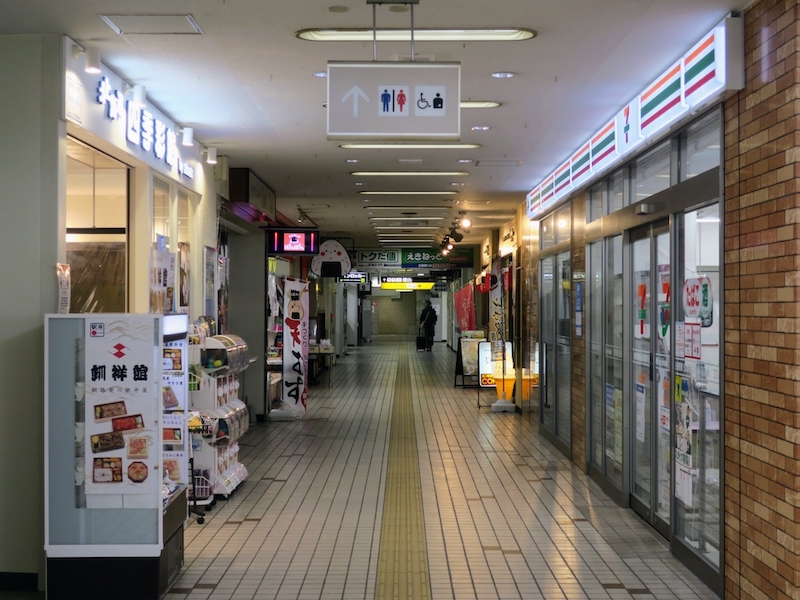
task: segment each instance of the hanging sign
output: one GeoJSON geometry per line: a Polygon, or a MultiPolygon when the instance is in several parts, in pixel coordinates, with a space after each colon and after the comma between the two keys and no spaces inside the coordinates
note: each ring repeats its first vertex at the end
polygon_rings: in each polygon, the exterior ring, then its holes
{"type": "Polygon", "coordinates": [[[157,405],[161,387],[158,380],[160,372],[155,360],[155,317],[151,315],[87,315],[85,329],[85,411],[83,428],[76,429],[76,442],[84,441],[86,494],[154,494],[161,481],[158,462],[159,452],[150,446],[159,439],[159,413],[157,405]]]}
{"type": "Polygon", "coordinates": [[[460,140],[460,63],[356,62],[328,62],[327,139],[417,139],[460,140]]]}
{"type": "Polygon", "coordinates": [[[283,373],[282,402],[287,407],[301,415],[306,412],[308,379],[308,341],[309,337],[308,322],[308,282],[289,278],[285,278],[284,285],[283,335],[283,373]]]}
{"type": "Polygon", "coordinates": [[[473,284],[470,283],[454,293],[454,299],[455,309],[459,328],[462,332],[476,329],[476,317],[474,299],[474,291],[473,284]]]}
{"type": "Polygon", "coordinates": [[[706,318],[711,315],[713,306],[713,293],[711,281],[708,277],[686,279],[683,288],[683,305],[685,317],[693,319],[702,318],[706,318]]]}

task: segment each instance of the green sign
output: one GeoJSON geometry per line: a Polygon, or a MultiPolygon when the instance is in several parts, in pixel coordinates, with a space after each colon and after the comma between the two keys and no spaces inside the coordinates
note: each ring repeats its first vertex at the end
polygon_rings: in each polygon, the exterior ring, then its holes
{"type": "Polygon", "coordinates": [[[448,255],[444,256],[440,251],[428,248],[412,249],[402,249],[402,268],[425,268],[438,267],[461,268],[471,268],[474,263],[474,247],[455,247],[448,255]]]}

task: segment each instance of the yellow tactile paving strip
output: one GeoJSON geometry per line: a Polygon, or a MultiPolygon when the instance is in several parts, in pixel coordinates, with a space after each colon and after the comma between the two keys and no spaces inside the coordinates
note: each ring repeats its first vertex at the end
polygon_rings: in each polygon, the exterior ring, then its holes
{"type": "Polygon", "coordinates": [[[424,520],[414,416],[412,401],[410,372],[407,349],[399,350],[390,432],[387,470],[375,596],[376,600],[405,599],[426,600],[432,597],[424,520]]]}

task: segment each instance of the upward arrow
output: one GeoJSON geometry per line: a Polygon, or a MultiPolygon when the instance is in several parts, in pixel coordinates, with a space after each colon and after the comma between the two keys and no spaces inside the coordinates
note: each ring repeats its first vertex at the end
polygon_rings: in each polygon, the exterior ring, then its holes
{"type": "Polygon", "coordinates": [[[354,85],[342,98],[342,103],[346,102],[348,98],[352,97],[353,103],[353,118],[357,118],[358,116],[359,97],[363,98],[369,105],[370,101],[368,97],[362,89],[358,85],[354,85]]]}

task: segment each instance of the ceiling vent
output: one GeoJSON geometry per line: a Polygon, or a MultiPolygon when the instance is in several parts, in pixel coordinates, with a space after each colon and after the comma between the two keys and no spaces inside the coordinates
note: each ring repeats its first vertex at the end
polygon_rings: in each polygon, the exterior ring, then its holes
{"type": "Polygon", "coordinates": [[[479,160],[475,162],[475,167],[489,167],[500,168],[517,167],[522,164],[522,161],[512,160],[479,160]]]}
{"type": "Polygon", "coordinates": [[[203,32],[191,14],[164,15],[144,14],[137,15],[99,15],[118,35],[202,35],[203,32]]]}

